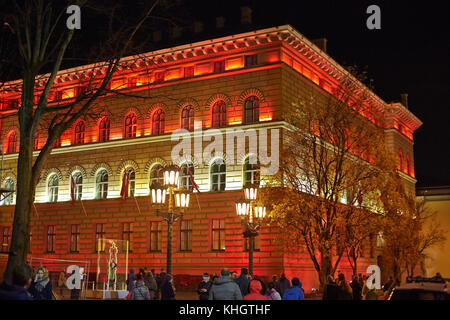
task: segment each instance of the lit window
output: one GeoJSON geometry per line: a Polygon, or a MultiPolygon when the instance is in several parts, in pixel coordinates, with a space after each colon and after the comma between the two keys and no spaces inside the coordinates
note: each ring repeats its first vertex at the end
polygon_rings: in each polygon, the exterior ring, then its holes
{"type": "Polygon", "coordinates": [[[14,131],[10,133],[8,137],[7,148],[7,153],[14,153],[16,152],[17,142],[17,136],[15,132],[14,131]]]}
{"type": "Polygon", "coordinates": [[[213,219],[212,222],[212,228],[211,232],[212,232],[211,236],[212,240],[212,250],[217,251],[224,251],[225,249],[225,219],[213,219]]]}
{"type": "Polygon", "coordinates": [[[99,142],[104,142],[109,140],[110,136],[110,121],[108,117],[103,117],[105,118],[102,118],[99,124],[99,142]]]}
{"type": "Polygon", "coordinates": [[[163,166],[159,164],[157,164],[151,169],[150,176],[150,186],[151,186],[153,182],[159,182],[162,186],[164,182],[163,171],[163,166]]]}
{"type": "Polygon", "coordinates": [[[217,159],[212,163],[211,168],[211,191],[221,191],[225,190],[226,184],[226,166],[223,160],[224,159],[217,159]]]}
{"type": "Polygon", "coordinates": [[[85,133],[85,125],[83,121],[79,121],[76,125],[75,128],[75,135],[74,144],[82,144],[84,143],[85,133]]]}
{"type": "Polygon", "coordinates": [[[128,196],[130,197],[134,197],[135,193],[135,172],[133,169],[129,169],[128,172],[128,177],[129,181],[128,188],[128,196]]]}
{"type": "Polygon", "coordinates": [[[105,238],[105,234],[104,223],[98,223],[96,224],[95,243],[95,251],[98,252],[104,252],[105,250],[105,242],[106,244],[105,238]]]}
{"type": "Polygon", "coordinates": [[[193,185],[191,177],[189,171],[190,169],[191,174],[194,175],[194,168],[193,164],[190,162],[188,163],[184,163],[180,168],[180,187],[182,187],[188,189],[192,189],[193,185]]]}
{"type": "Polygon", "coordinates": [[[258,163],[254,163],[254,164],[250,163],[250,156],[245,159],[243,170],[244,168],[244,178],[243,185],[250,184],[255,184],[259,185],[260,181],[260,167],[258,163]]]}
{"type": "Polygon", "coordinates": [[[191,105],[187,105],[189,106],[185,106],[182,110],[181,119],[181,127],[186,130],[191,131],[194,129],[194,109],[191,105]]]}
{"type": "Polygon", "coordinates": [[[247,98],[244,103],[245,119],[245,123],[248,124],[255,123],[259,121],[259,100],[256,96],[252,96],[248,98],[247,98]]]}
{"type": "Polygon", "coordinates": [[[57,202],[58,198],[58,192],[59,180],[57,175],[55,174],[54,174],[49,178],[48,183],[48,190],[49,202],[57,202]]]}
{"type": "Polygon", "coordinates": [[[157,135],[164,134],[165,118],[165,114],[163,110],[162,109],[158,109],[153,113],[152,120],[152,135],[157,135]]]}
{"type": "Polygon", "coordinates": [[[212,112],[212,127],[215,128],[225,127],[226,125],[226,106],[224,101],[223,100],[219,100],[213,105],[212,112]]]}
{"type": "Polygon", "coordinates": [[[10,178],[8,178],[5,183],[5,189],[12,191],[4,194],[6,195],[2,202],[3,205],[11,205],[13,204],[14,194],[14,181],[10,178]]]}
{"type": "Polygon", "coordinates": [[[39,148],[39,132],[36,131],[33,144],[33,148],[34,150],[38,150],[39,148]]]}
{"type": "Polygon", "coordinates": [[[75,200],[81,200],[82,196],[82,192],[83,178],[81,172],[77,172],[73,174],[74,186],[73,194],[75,200]]]}
{"type": "Polygon", "coordinates": [[[102,169],[97,175],[96,182],[97,186],[96,187],[96,198],[99,199],[105,199],[107,198],[108,190],[108,172],[104,169],[102,169]]]}
{"type": "Polygon", "coordinates": [[[134,113],[130,113],[132,114],[127,115],[125,119],[125,137],[127,138],[131,138],[136,137],[137,125],[137,117],[134,113]]]}

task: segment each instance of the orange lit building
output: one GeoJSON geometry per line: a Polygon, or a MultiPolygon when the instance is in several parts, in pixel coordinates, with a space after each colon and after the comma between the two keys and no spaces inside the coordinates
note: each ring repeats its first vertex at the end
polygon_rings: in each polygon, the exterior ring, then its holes
{"type": "MultiPolygon", "coordinates": [[[[202,121],[202,129],[216,128],[224,133],[226,129],[283,129],[287,125],[283,120],[283,109],[291,105],[297,95],[314,85],[324,95],[331,94],[346,73],[343,68],[324,52],[290,26],[288,25],[179,46],[123,59],[123,66],[111,82],[111,88],[130,95],[105,95],[95,102],[102,111],[95,119],[81,119],[63,135],[50,157],[37,187],[31,227],[30,256],[49,259],[86,260],[91,262],[91,271],[96,272],[96,238],[128,239],[132,242],[128,264],[130,268],[165,268],[167,226],[149,204],[149,183],[158,178],[160,166],[171,160],[171,150],[177,142],[171,141],[171,133],[180,128],[192,130],[194,121],[202,121]],[[124,170],[132,172],[131,197],[125,200],[119,198],[124,170]],[[76,183],[76,197],[82,197],[85,212],[79,201],[71,201],[71,175],[76,183]]],[[[240,221],[235,212],[235,201],[242,196],[242,186],[252,169],[245,165],[248,154],[236,154],[236,164],[220,167],[216,161],[228,155],[217,154],[209,163],[199,163],[194,159],[186,159],[185,165],[192,165],[195,181],[202,191],[192,198],[191,205],[182,222],[176,222],[173,244],[173,274],[200,275],[204,272],[217,273],[223,267],[238,271],[249,263],[240,221]]],[[[299,276],[306,290],[319,286],[316,273],[306,251],[295,254],[285,252],[274,228],[263,225],[254,256],[255,274],[266,277],[285,272],[288,277],[299,276]]],[[[414,193],[413,133],[422,123],[401,103],[388,104],[372,92],[369,98],[370,103],[385,110],[387,145],[399,155],[399,169],[409,192],[414,193]]],[[[16,109],[20,100],[20,80],[5,84],[2,93],[1,140],[5,151],[2,186],[15,186],[19,139],[16,109]]],[[[54,104],[72,100],[83,87],[83,79],[93,66],[83,66],[59,72],[51,98],[54,104]]],[[[4,200],[0,210],[0,230],[5,252],[10,239],[14,201],[14,195],[4,200]]],[[[373,240],[359,263],[361,272],[371,263],[376,262],[377,248],[382,242],[373,240]]],[[[46,140],[46,131],[40,130],[35,141],[36,156],[46,140]]],[[[351,271],[343,257],[340,269],[348,275],[351,271]]]]}

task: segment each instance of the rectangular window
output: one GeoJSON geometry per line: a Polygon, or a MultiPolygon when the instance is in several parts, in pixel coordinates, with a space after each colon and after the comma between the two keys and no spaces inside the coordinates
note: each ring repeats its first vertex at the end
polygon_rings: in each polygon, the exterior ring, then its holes
{"type": "MultiPolygon", "coordinates": [[[[260,237],[259,235],[254,238],[254,251],[260,251],[260,237]]],[[[249,238],[244,238],[244,251],[248,252],[249,250],[249,238]]]]}
{"type": "Polygon", "coordinates": [[[225,219],[213,219],[212,222],[212,250],[215,251],[225,251],[225,219]]]}
{"type": "Polygon", "coordinates": [[[180,227],[180,251],[191,251],[192,249],[192,220],[181,220],[180,227]]]}
{"type": "Polygon", "coordinates": [[[11,237],[11,227],[3,227],[1,231],[2,231],[2,237],[1,248],[1,252],[9,252],[10,241],[11,237]]]}
{"type": "Polygon", "coordinates": [[[55,225],[48,225],[47,228],[47,253],[54,253],[55,251],[55,238],[56,234],[55,231],[55,225]]]}
{"type": "Polygon", "coordinates": [[[223,60],[219,61],[215,61],[214,64],[214,73],[223,72],[225,71],[225,61],[223,60]]]}
{"type": "Polygon", "coordinates": [[[75,225],[71,225],[70,242],[70,252],[75,253],[79,252],[79,225],[77,224],[73,224],[75,225]]]}
{"type": "Polygon", "coordinates": [[[128,222],[126,222],[122,224],[122,240],[124,241],[122,249],[123,252],[126,252],[127,240],[128,242],[128,251],[130,252],[132,251],[133,239],[132,223],[128,222]]]}
{"type": "Polygon", "coordinates": [[[160,252],[161,250],[161,233],[162,235],[161,226],[161,222],[157,222],[153,221],[151,222],[150,223],[150,247],[149,251],[160,252]]]}
{"type": "Polygon", "coordinates": [[[105,251],[105,232],[104,223],[98,223],[96,224],[95,243],[95,251],[98,252],[98,251],[103,252],[105,251]]]}
{"type": "Polygon", "coordinates": [[[246,55],[245,58],[245,67],[249,67],[257,65],[257,54],[253,54],[255,55],[246,55]]]}
{"type": "Polygon", "coordinates": [[[184,77],[193,77],[194,75],[194,66],[189,66],[184,68],[184,77]]]}

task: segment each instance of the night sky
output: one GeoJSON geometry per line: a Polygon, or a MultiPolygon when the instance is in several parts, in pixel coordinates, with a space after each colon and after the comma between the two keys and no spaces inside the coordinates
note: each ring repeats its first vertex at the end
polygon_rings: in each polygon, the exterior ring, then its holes
{"type": "MultiPolygon", "coordinates": [[[[179,39],[164,40],[171,24],[161,25],[164,20],[152,18],[143,28],[140,38],[145,45],[139,52],[147,51],[263,28],[286,24],[290,24],[309,39],[327,38],[328,54],[341,65],[357,65],[362,69],[366,67],[370,77],[374,79],[375,92],[386,102],[399,101],[401,93],[409,93],[409,108],[424,124],[414,133],[415,171],[419,186],[450,185],[449,116],[450,98],[449,94],[450,82],[450,36],[450,1],[434,0],[415,2],[399,0],[384,1],[280,0],[273,1],[253,0],[165,0],[172,7],[167,10],[162,6],[155,11],[155,15],[168,18],[187,30],[179,39]],[[366,26],[367,15],[366,10],[371,3],[381,7],[381,30],[369,30],[366,26]],[[243,4],[253,8],[253,25],[243,26],[240,22],[240,8],[243,4]],[[205,22],[204,33],[194,35],[189,29],[195,20],[205,22]],[[154,29],[163,29],[163,40],[155,43],[151,39],[154,29]],[[226,18],[225,27],[219,30],[215,29],[215,19],[218,15],[226,18]]],[[[97,39],[104,34],[105,23],[100,18],[92,18],[86,10],[82,12],[82,31],[78,32],[67,52],[68,58],[63,67],[70,67],[86,61],[81,56],[88,51],[96,51],[90,44],[104,45],[97,39]]],[[[145,12],[142,8],[152,4],[147,0],[97,0],[92,3],[100,3],[105,7],[120,3],[124,6],[119,12],[123,15],[119,21],[120,26],[125,20],[134,23],[140,13],[145,12]]],[[[9,1],[1,0],[1,12],[7,12],[11,9],[9,1]]]]}
{"type": "MultiPolygon", "coordinates": [[[[368,67],[369,74],[374,80],[375,91],[385,102],[400,101],[400,93],[409,93],[409,108],[424,124],[414,133],[415,169],[418,186],[443,185],[450,185],[450,153],[449,149],[450,133],[449,126],[450,90],[450,36],[450,1],[444,1],[328,1],[323,0],[309,1],[293,1],[281,0],[266,2],[260,1],[246,1],[254,8],[255,18],[255,25],[266,27],[284,24],[290,24],[309,39],[324,37],[328,39],[327,50],[329,55],[338,62],[344,65],[357,65],[361,67],[368,67]],[[375,4],[381,7],[381,30],[369,30],[366,26],[366,20],[369,16],[365,11],[370,4],[375,4]]],[[[210,1],[209,5],[220,9],[211,11],[230,10],[232,1],[210,1]]],[[[245,1],[236,1],[236,6],[233,10],[239,15],[239,5],[245,1]]]]}

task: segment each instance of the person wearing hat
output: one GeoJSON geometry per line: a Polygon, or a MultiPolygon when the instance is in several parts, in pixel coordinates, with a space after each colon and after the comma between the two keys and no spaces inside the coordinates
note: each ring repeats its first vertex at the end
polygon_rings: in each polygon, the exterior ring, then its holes
{"type": "Polygon", "coordinates": [[[199,300],[208,300],[209,298],[209,292],[211,288],[212,284],[208,273],[204,273],[203,275],[203,279],[199,284],[198,288],[199,300]]]}
{"type": "Polygon", "coordinates": [[[136,282],[134,287],[131,292],[130,299],[131,300],[151,300],[151,296],[149,290],[145,285],[144,283],[144,279],[142,274],[138,274],[136,282]]]}

